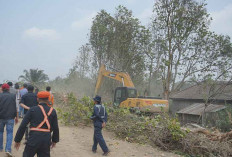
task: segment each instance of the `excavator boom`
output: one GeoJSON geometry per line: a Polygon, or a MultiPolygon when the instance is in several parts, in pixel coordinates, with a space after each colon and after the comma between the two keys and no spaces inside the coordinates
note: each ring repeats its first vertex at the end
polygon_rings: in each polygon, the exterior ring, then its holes
{"type": "Polygon", "coordinates": [[[113,104],[120,107],[127,108],[137,108],[141,111],[146,112],[151,112],[158,113],[163,111],[167,113],[169,109],[168,100],[155,99],[143,98],[138,97],[137,90],[136,90],[132,81],[128,73],[124,72],[114,72],[106,70],[105,66],[103,65],[102,65],[99,70],[98,78],[97,81],[95,89],[95,94],[97,94],[100,87],[102,83],[104,77],[107,77],[118,81],[122,83],[123,87],[118,87],[115,89],[114,100],[113,104]]]}
{"type": "Polygon", "coordinates": [[[100,69],[99,70],[98,77],[95,89],[95,95],[97,94],[100,87],[102,83],[103,78],[106,77],[116,80],[122,83],[123,86],[130,87],[134,87],[134,85],[128,73],[124,72],[113,72],[106,70],[105,65],[101,65],[100,69]]]}

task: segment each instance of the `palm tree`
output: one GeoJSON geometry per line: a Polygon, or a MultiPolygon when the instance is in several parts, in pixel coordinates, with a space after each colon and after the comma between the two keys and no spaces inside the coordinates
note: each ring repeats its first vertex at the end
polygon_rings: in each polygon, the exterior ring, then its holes
{"type": "Polygon", "coordinates": [[[26,70],[22,71],[24,72],[24,75],[19,76],[19,79],[21,79],[35,86],[38,86],[42,84],[46,81],[49,80],[48,75],[44,73],[44,70],[32,69],[28,70],[30,71],[26,70]]]}

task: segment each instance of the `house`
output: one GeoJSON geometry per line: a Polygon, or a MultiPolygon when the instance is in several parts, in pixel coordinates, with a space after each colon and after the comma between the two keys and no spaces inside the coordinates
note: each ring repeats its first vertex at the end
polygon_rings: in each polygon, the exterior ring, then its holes
{"type": "Polygon", "coordinates": [[[179,111],[183,109],[192,105],[192,104],[201,103],[214,104],[219,105],[232,104],[232,84],[230,83],[223,82],[219,82],[212,84],[208,84],[203,82],[203,83],[198,84],[190,87],[178,92],[171,95],[170,98],[171,99],[169,109],[172,114],[176,114],[179,111]]]}
{"type": "Polygon", "coordinates": [[[217,121],[219,121],[221,117],[220,116],[220,112],[223,112],[226,107],[225,105],[206,104],[204,103],[195,103],[177,112],[178,118],[180,121],[181,125],[183,125],[189,123],[194,123],[210,127],[216,126],[217,121]]]}

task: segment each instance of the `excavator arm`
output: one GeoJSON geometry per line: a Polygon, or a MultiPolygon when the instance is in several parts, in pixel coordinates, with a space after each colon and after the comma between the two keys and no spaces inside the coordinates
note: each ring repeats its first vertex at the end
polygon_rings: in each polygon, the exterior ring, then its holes
{"type": "Polygon", "coordinates": [[[104,77],[107,77],[118,81],[122,83],[124,85],[122,86],[130,87],[134,87],[134,85],[128,73],[122,72],[114,72],[106,70],[105,65],[101,65],[100,69],[99,70],[98,77],[95,89],[95,95],[96,95],[102,83],[104,77]]]}

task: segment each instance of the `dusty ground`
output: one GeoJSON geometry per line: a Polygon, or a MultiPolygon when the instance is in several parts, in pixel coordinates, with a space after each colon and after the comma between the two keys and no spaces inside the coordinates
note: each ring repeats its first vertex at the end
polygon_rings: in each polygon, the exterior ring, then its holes
{"type": "MultiPolygon", "coordinates": [[[[60,141],[55,148],[51,150],[51,156],[54,157],[98,157],[102,156],[102,151],[99,146],[96,154],[93,154],[91,151],[93,132],[93,128],[89,127],[71,127],[65,126],[61,124],[60,127],[60,141]]],[[[150,146],[146,145],[141,145],[133,143],[129,143],[125,141],[119,140],[114,137],[113,133],[108,132],[104,129],[103,133],[107,144],[111,152],[109,156],[112,157],[168,157],[175,157],[179,156],[172,153],[160,151],[159,149],[155,149],[150,146]]],[[[19,151],[17,151],[12,147],[12,152],[15,157],[22,157],[22,154],[24,147],[22,143],[19,151]]],[[[0,152],[0,157],[4,157],[6,153],[0,152]]],[[[14,134],[15,134],[17,127],[18,129],[19,124],[17,124],[14,130],[14,134]]],[[[4,133],[4,142],[5,140],[6,135],[4,133]]],[[[5,146],[5,141],[4,143],[4,148],[5,146]]]]}

